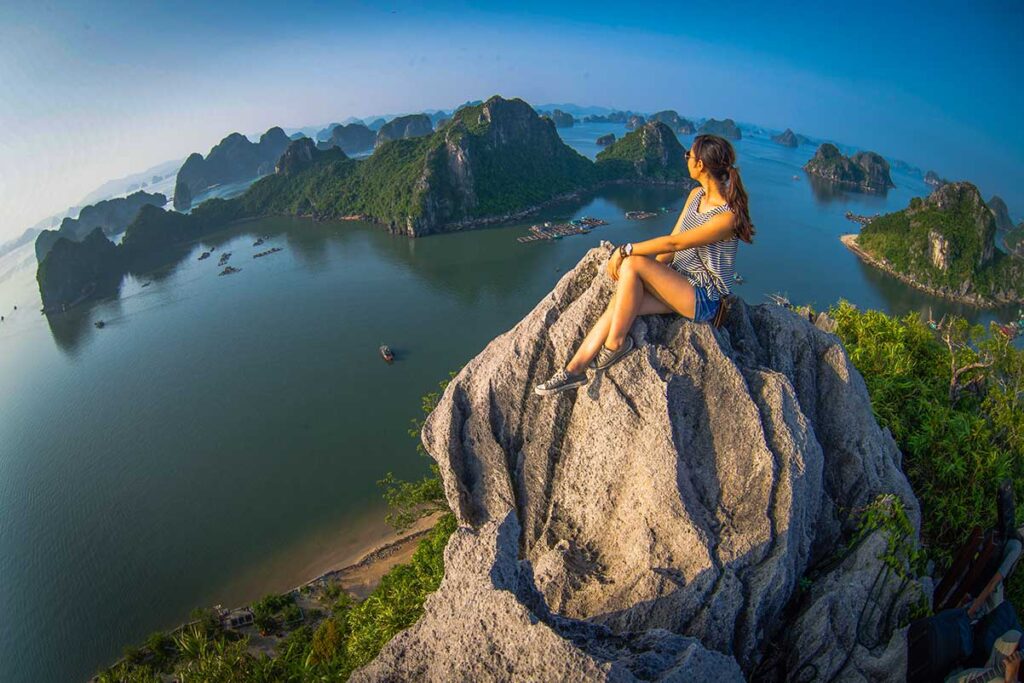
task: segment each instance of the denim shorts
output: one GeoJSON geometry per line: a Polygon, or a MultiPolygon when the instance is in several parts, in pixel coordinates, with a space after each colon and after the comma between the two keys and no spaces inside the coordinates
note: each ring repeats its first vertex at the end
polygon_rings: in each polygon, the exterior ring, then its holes
{"type": "Polygon", "coordinates": [[[693,322],[703,322],[712,320],[717,313],[721,302],[719,299],[711,300],[708,289],[694,285],[695,297],[695,307],[694,314],[692,318],[693,322]]]}

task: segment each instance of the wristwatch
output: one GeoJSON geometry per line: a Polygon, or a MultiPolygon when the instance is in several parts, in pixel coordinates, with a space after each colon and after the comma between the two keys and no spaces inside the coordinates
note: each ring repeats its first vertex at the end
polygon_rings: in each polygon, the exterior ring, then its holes
{"type": "Polygon", "coordinates": [[[633,243],[625,243],[619,247],[620,255],[623,258],[627,257],[631,255],[633,250],[633,243]]]}

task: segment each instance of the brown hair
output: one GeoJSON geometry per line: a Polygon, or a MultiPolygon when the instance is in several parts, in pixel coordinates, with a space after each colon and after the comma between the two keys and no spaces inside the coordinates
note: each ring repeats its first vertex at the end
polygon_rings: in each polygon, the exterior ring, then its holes
{"type": "Polygon", "coordinates": [[[693,156],[702,161],[709,174],[719,182],[723,189],[727,203],[737,218],[735,229],[736,236],[746,242],[751,243],[755,230],[749,214],[748,197],[739,174],[739,170],[734,166],[736,155],[733,147],[729,141],[719,136],[706,134],[695,136],[691,150],[693,156]]]}

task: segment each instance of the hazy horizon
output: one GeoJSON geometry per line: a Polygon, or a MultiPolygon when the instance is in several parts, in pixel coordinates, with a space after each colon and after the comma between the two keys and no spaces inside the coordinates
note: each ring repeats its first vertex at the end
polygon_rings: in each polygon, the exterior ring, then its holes
{"type": "Polygon", "coordinates": [[[1018,65],[1023,61],[1024,11],[1019,3],[982,2],[970,10],[945,2],[894,7],[870,3],[843,10],[813,6],[781,10],[737,3],[725,9],[646,8],[646,12],[623,13],[619,5],[525,3],[512,13],[449,2],[426,10],[402,2],[381,8],[357,2],[323,8],[313,3],[140,6],[117,2],[86,2],[67,7],[26,3],[0,8],[0,79],[9,87],[0,102],[0,242],[13,238],[38,221],[72,206],[103,183],[197,151],[204,153],[233,130],[249,134],[277,125],[292,129],[378,114],[453,108],[462,102],[498,94],[538,104],[560,102],[649,112],[673,108],[684,116],[724,118],[831,139],[978,185],[984,196],[1002,195],[1016,221],[1024,217],[1024,132],[1014,118],[1024,102],[1018,65]]]}

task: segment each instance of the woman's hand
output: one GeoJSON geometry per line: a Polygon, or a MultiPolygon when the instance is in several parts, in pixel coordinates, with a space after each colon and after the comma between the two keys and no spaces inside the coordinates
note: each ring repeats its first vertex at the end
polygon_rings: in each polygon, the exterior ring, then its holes
{"type": "Polygon", "coordinates": [[[622,262],[622,256],[620,250],[616,248],[609,259],[607,265],[607,271],[608,275],[612,280],[617,281],[618,279],[618,272],[622,262]]]}
{"type": "Polygon", "coordinates": [[[1018,681],[1018,674],[1021,662],[1021,652],[1018,650],[1011,654],[1004,662],[1004,680],[1008,683],[1018,681]]]}

